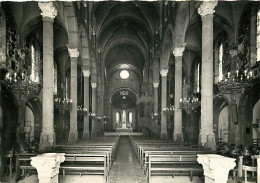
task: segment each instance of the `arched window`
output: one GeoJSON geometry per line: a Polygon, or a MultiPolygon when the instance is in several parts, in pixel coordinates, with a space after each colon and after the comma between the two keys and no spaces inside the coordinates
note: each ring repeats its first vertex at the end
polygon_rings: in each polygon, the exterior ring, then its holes
{"type": "Polygon", "coordinates": [[[219,69],[218,67],[219,70],[219,74],[218,72],[219,76],[219,81],[222,81],[223,77],[223,44],[221,43],[219,47],[219,53],[218,58],[219,56],[219,69]]]}
{"type": "Polygon", "coordinates": [[[31,67],[31,71],[30,80],[34,82],[39,83],[40,79],[39,81],[40,73],[40,51],[39,44],[36,42],[31,42],[30,45],[31,67]]]}
{"type": "Polygon", "coordinates": [[[116,112],[116,122],[117,124],[120,120],[120,116],[119,112],[116,112]]]}
{"type": "Polygon", "coordinates": [[[194,85],[193,92],[195,93],[199,93],[200,91],[200,63],[198,62],[195,67],[194,72],[194,85]]]}
{"type": "Polygon", "coordinates": [[[68,89],[69,85],[69,81],[67,76],[66,75],[65,82],[65,98],[68,99],[69,97],[69,87],[68,89]]]}
{"type": "Polygon", "coordinates": [[[257,62],[259,62],[260,60],[260,8],[257,13],[257,38],[256,42],[257,40],[257,46],[256,44],[257,48],[257,62]]]}
{"type": "Polygon", "coordinates": [[[53,89],[54,95],[57,95],[57,82],[58,84],[57,79],[57,64],[55,61],[54,65],[53,76],[54,79],[53,84],[54,84],[53,89]]]}
{"type": "Polygon", "coordinates": [[[129,112],[129,117],[128,115],[129,119],[129,122],[132,123],[132,120],[133,116],[132,112],[129,112]]]}

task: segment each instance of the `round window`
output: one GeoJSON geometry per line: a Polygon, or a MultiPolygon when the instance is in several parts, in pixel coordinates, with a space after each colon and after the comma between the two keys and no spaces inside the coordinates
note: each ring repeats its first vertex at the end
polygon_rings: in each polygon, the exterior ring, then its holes
{"type": "Polygon", "coordinates": [[[120,73],[121,80],[122,79],[127,79],[129,76],[129,72],[126,70],[122,70],[120,73]]]}

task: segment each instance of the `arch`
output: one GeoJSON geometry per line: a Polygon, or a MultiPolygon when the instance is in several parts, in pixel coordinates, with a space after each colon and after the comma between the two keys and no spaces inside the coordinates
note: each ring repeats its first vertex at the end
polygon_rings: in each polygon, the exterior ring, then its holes
{"type": "Polygon", "coordinates": [[[161,59],[162,57],[162,62],[159,64],[161,64],[160,66],[161,68],[168,67],[168,64],[170,56],[172,53],[174,42],[173,43],[174,35],[173,28],[172,24],[168,24],[166,29],[162,43],[162,50],[161,55],[162,53],[161,59]]]}

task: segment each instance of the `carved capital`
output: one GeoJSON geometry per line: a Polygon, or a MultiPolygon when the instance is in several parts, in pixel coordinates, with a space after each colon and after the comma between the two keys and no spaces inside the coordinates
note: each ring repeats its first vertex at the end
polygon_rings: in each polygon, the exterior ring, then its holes
{"type": "Polygon", "coordinates": [[[181,57],[182,56],[185,49],[185,46],[181,46],[183,47],[175,47],[175,49],[173,51],[174,56],[177,57],[181,57]]]}
{"type": "Polygon", "coordinates": [[[160,73],[162,77],[166,77],[168,73],[168,69],[161,69],[160,73]]]}
{"type": "Polygon", "coordinates": [[[38,174],[38,178],[40,179],[45,177],[46,178],[50,178],[59,173],[60,162],[61,163],[65,161],[65,153],[45,153],[35,157],[31,157],[31,165],[37,169],[38,174]]]}
{"type": "Polygon", "coordinates": [[[206,15],[213,15],[214,11],[215,12],[214,8],[217,6],[218,2],[216,1],[205,1],[207,2],[203,2],[198,9],[198,13],[202,16],[200,17],[204,17],[206,15]]]}
{"type": "Polygon", "coordinates": [[[213,180],[215,180],[215,182],[227,182],[228,180],[228,174],[231,169],[235,167],[236,163],[234,158],[230,158],[219,155],[213,154],[198,154],[198,158],[197,159],[198,163],[202,164],[203,166],[205,178],[213,180]],[[218,176],[221,175],[223,176],[218,176]]]}
{"type": "Polygon", "coordinates": [[[90,70],[84,70],[82,71],[83,73],[84,78],[85,77],[89,77],[90,75],[90,70]]]}
{"type": "Polygon", "coordinates": [[[38,6],[42,13],[40,14],[44,17],[48,17],[52,19],[54,19],[55,18],[57,14],[57,10],[53,3],[54,2],[38,2],[38,6]]]}
{"type": "Polygon", "coordinates": [[[153,82],[153,86],[154,88],[158,88],[159,86],[159,82],[153,82]]]}
{"type": "Polygon", "coordinates": [[[91,87],[93,88],[97,88],[97,83],[91,83],[91,87]]]}
{"type": "Polygon", "coordinates": [[[77,58],[79,56],[79,52],[77,48],[68,48],[68,51],[71,58],[77,58]]]}

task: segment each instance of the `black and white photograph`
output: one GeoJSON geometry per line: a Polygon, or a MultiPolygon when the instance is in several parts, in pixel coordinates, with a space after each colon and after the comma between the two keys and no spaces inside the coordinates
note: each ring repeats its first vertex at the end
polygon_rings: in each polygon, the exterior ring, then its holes
{"type": "Polygon", "coordinates": [[[260,1],[240,0],[197,0],[106,0],[57,1],[17,0],[0,0],[0,183],[260,183],[260,1]]]}

